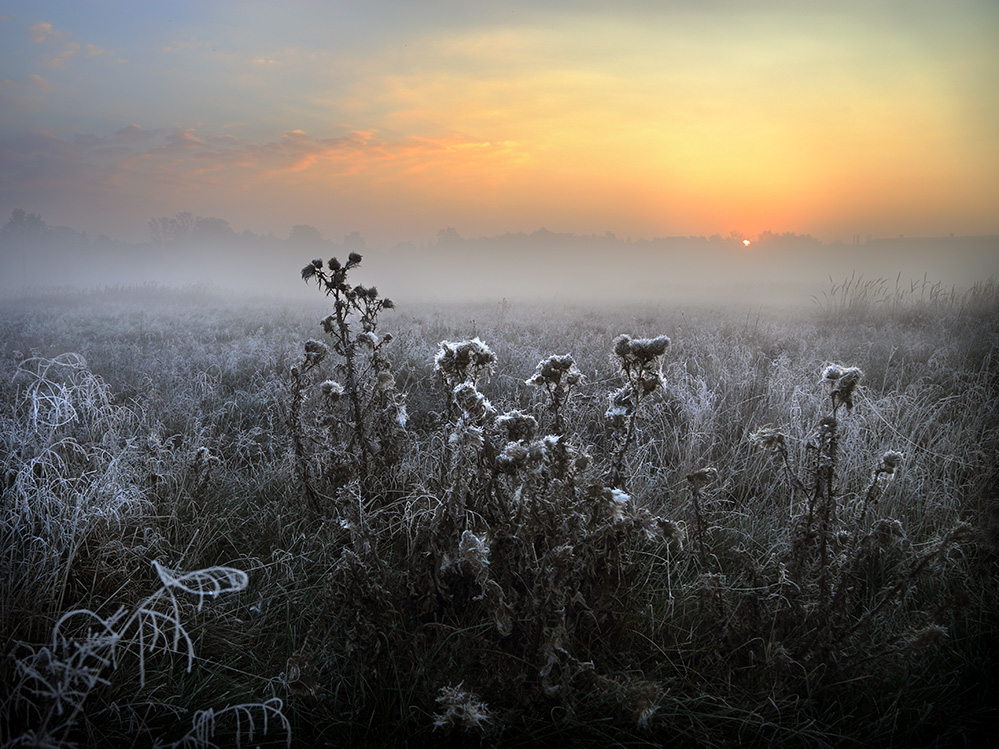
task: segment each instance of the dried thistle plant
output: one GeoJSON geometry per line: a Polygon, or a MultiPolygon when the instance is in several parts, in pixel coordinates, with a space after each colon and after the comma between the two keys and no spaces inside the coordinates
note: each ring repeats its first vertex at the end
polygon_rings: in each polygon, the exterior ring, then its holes
{"type": "Polygon", "coordinates": [[[634,339],[623,333],[613,341],[612,358],[625,382],[623,386],[609,395],[610,403],[605,416],[615,435],[608,481],[612,486],[623,487],[625,483],[625,459],[634,435],[636,416],[641,405],[648,396],[662,387],[662,360],[670,344],[670,339],[664,335],[649,339],[634,339]]]}
{"type": "Polygon", "coordinates": [[[540,361],[533,376],[526,380],[527,385],[544,389],[548,396],[548,407],[552,415],[555,434],[564,434],[565,428],[563,410],[574,388],[581,384],[584,379],[582,374],[576,367],[574,359],[568,355],[554,355],[540,361]]]}
{"type": "Polygon", "coordinates": [[[303,361],[291,369],[292,397],[289,415],[298,478],[310,503],[317,510],[322,506],[316,485],[317,475],[325,476],[334,490],[357,476],[367,491],[376,478],[383,479],[401,456],[401,446],[407,438],[407,416],[403,395],[397,391],[385,348],[392,340],[391,334],[379,335],[380,313],[396,308],[391,299],[381,297],[376,288],[349,284],[350,272],[361,265],[362,256],[353,251],[343,265],[337,258],[330,259],[325,267],[318,259],[303,268],[301,275],[305,281],[314,281],[332,302],[333,312],[321,321],[322,328],[329,337],[330,345],[314,340],[306,341],[303,361]],[[336,357],[335,365],[343,380],[324,379],[320,385],[321,399],[316,420],[325,436],[316,440],[316,431],[306,427],[302,412],[307,388],[312,384],[309,373],[330,358],[331,351],[336,357]],[[327,453],[317,461],[316,452],[327,453]],[[310,443],[323,446],[310,449],[310,443]]]}

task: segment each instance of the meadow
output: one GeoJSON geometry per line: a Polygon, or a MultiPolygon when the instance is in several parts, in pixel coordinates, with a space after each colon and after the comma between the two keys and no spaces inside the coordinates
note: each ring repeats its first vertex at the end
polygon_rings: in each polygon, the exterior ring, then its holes
{"type": "Polygon", "coordinates": [[[703,746],[962,745],[995,726],[999,452],[999,293],[991,282],[957,294],[929,285],[851,279],[794,308],[653,304],[393,303],[369,282],[360,257],[306,266],[301,275],[318,290],[311,302],[287,302],[194,288],[134,287],[39,291],[0,300],[0,430],[3,491],[0,515],[0,746],[703,746]]]}

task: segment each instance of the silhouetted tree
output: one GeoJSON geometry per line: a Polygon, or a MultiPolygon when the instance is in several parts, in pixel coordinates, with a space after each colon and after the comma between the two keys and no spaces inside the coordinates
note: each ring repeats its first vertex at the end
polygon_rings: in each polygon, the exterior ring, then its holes
{"type": "Polygon", "coordinates": [[[437,237],[437,244],[440,246],[454,245],[460,242],[462,238],[454,228],[449,226],[447,228],[439,230],[437,237]]]}
{"type": "Polygon", "coordinates": [[[46,232],[46,224],[39,214],[27,212],[19,207],[13,211],[11,217],[4,225],[0,231],[0,236],[6,242],[15,243],[36,241],[46,232]]]}
{"type": "Polygon", "coordinates": [[[196,217],[193,228],[191,232],[191,239],[203,242],[208,242],[231,241],[237,236],[227,220],[214,217],[196,217]]]}
{"type": "Polygon", "coordinates": [[[292,228],[289,240],[292,244],[303,246],[315,246],[324,242],[325,240],[321,232],[316,228],[310,225],[304,224],[297,224],[292,228]]]}
{"type": "Polygon", "coordinates": [[[0,239],[6,245],[20,248],[22,271],[22,285],[26,286],[26,258],[28,246],[37,245],[46,232],[46,224],[39,214],[27,212],[19,207],[13,211],[11,217],[0,230],[0,239]]]}
{"type": "Polygon", "coordinates": [[[196,218],[189,212],[181,212],[172,217],[151,218],[149,223],[153,244],[182,244],[190,238],[194,229],[196,218]]]}
{"type": "Polygon", "coordinates": [[[343,243],[344,250],[356,251],[360,252],[366,249],[366,244],[364,239],[360,233],[355,230],[344,236],[343,243]]]}

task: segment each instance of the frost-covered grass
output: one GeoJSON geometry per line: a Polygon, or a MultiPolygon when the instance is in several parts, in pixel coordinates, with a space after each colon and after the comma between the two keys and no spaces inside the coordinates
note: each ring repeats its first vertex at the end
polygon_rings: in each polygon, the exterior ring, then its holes
{"type": "Polygon", "coordinates": [[[392,306],[373,288],[354,286],[364,267],[314,267],[338,286],[309,305],[149,288],[0,300],[0,468],[3,474],[0,541],[0,745],[202,745],[310,745],[537,744],[822,745],[859,741],[901,746],[969,741],[998,718],[993,707],[999,512],[997,506],[999,298],[991,285],[963,294],[853,280],[795,311],[625,305],[596,309],[518,304],[392,306]]]}

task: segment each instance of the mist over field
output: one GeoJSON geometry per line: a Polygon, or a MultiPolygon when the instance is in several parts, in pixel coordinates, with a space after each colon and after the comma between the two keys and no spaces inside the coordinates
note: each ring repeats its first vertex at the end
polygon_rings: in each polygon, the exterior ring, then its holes
{"type": "Polygon", "coordinates": [[[311,225],[296,225],[286,238],[235,231],[226,220],[188,215],[150,220],[151,240],[140,243],[118,242],[103,234],[93,238],[67,227],[47,227],[42,216],[15,210],[0,232],[0,288],[9,295],[25,288],[66,287],[85,288],[143,284],[170,286],[209,285],[219,289],[293,297],[303,294],[297,269],[317,257],[324,260],[360,251],[371,278],[398,300],[457,302],[514,299],[609,304],[625,302],[786,304],[806,301],[850,276],[889,281],[892,291],[932,285],[962,291],[999,273],[999,237],[856,239],[854,244],[823,243],[807,235],[765,233],[746,239],[743,235],[634,239],[612,235],[577,235],[546,230],[475,238],[462,237],[449,226],[432,239],[369,247],[360,232],[345,233],[340,240],[327,239],[311,225]]]}

